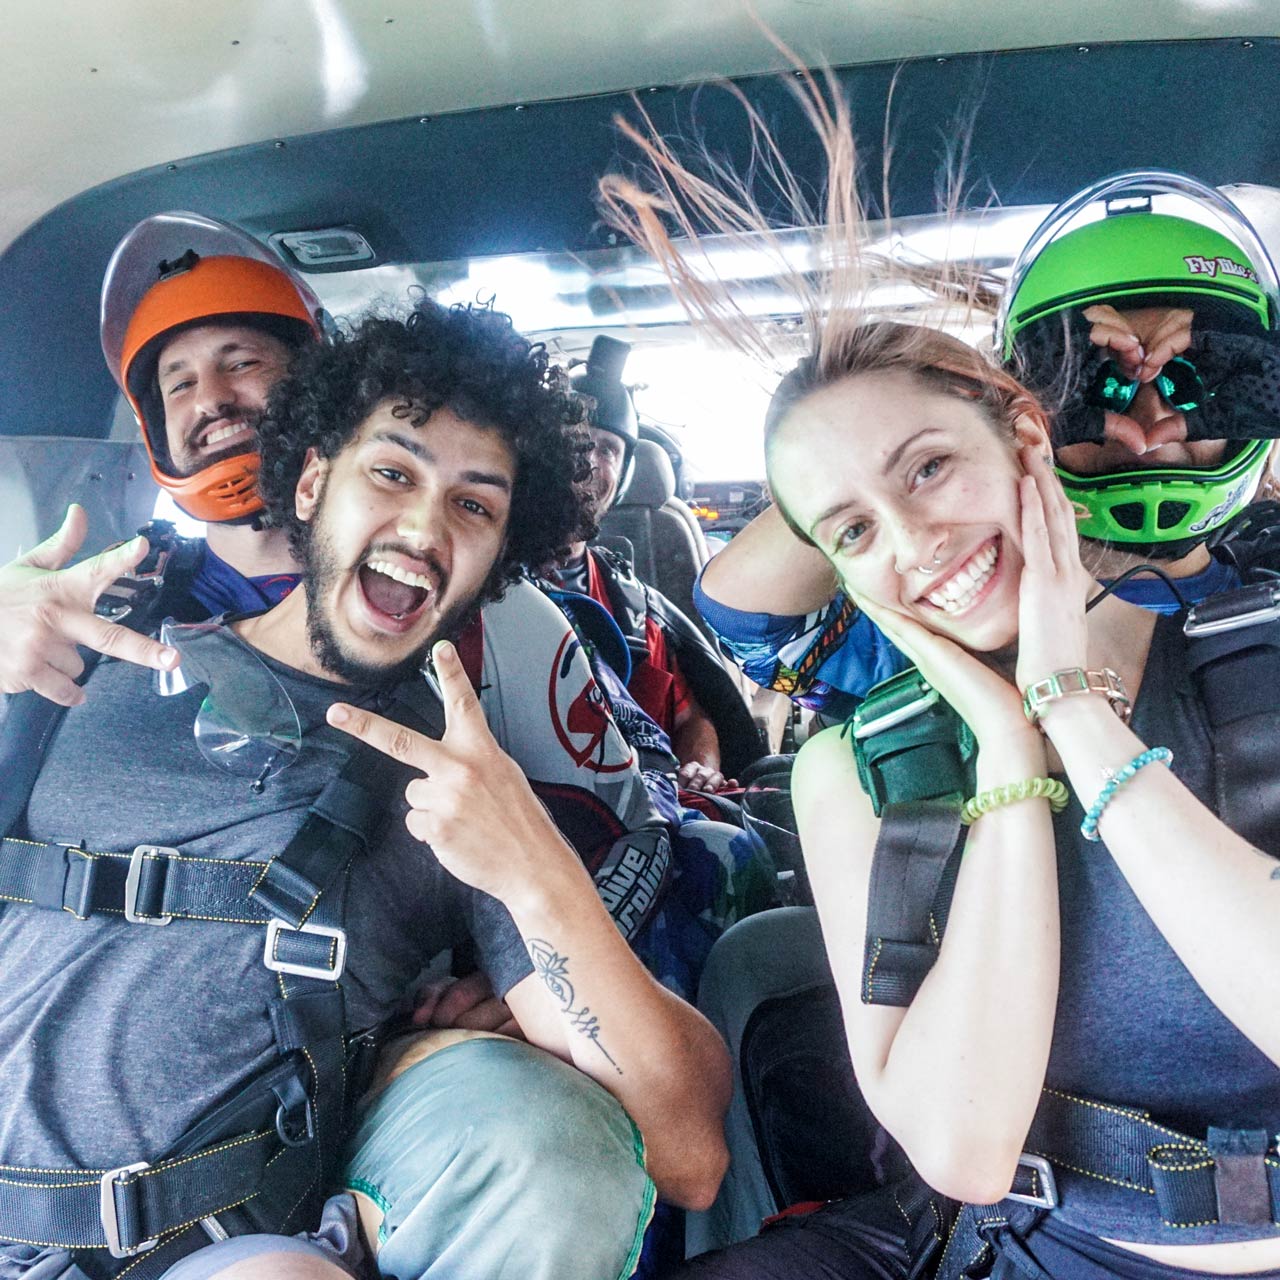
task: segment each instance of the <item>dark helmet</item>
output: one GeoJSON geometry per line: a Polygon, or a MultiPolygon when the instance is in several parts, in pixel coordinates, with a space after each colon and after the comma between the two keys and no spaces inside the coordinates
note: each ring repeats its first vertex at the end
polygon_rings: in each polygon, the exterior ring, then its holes
{"type": "Polygon", "coordinates": [[[633,467],[635,447],[639,439],[638,420],[630,392],[621,380],[624,367],[631,348],[630,344],[604,335],[598,335],[593,342],[586,364],[572,371],[570,375],[573,391],[586,400],[586,425],[610,432],[620,437],[623,442],[625,454],[618,490],[619,495],[627,488],[633,467]]]}

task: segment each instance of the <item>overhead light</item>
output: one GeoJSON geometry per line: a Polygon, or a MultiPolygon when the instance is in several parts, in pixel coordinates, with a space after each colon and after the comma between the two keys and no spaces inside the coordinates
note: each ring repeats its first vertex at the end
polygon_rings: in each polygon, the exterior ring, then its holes
{"type": "Polygon", "coordinates": [[[277,251],[286,254],[303,270],[349,269],[353,264],[375,262],[376,254],[366,239],[358,232],[349,228],[326,228],[309,231],[278,233],[270,237],[270,242],[277,251]]]}

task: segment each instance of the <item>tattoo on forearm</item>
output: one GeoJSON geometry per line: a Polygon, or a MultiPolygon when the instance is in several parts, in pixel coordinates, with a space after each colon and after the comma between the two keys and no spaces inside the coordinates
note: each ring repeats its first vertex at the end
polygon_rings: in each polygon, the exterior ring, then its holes
{"type": "Polygon", "coordinates": [[[577,1007],[574,989],[568,975],[569,956],[558,953],[545,939],[528,939],[527,946],[536,972],[570,1021],[572,1027],[591,1041],[620,1075],[624,1072],[600,1041],[601,1028],[598,1017],[587,1006],[577,1007]]]}

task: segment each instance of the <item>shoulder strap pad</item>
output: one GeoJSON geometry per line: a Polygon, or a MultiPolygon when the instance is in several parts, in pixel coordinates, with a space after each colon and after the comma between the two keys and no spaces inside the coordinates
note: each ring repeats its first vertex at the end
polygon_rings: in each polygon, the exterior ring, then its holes
{"type": "Polygon", "coordinates": [[[878,817],[886,804],[899,805],[919,800],[948,798],[962,800],[972,791],[977,743],[968,727],[914,667],[874,686],[846,724],[846,732],[850,733],[859,777],[878,817]]]}
{"type": "Polygon", "coordinates": [[[968,727],[914,667],[874,687],[847,724],[861,782],[882,822],[873,856],[869,893],[862,991],[864,1003],[907,1006],[935,962],[946,923],[963,844],[959,807],[974,785],[976,741],[968,727]]]}

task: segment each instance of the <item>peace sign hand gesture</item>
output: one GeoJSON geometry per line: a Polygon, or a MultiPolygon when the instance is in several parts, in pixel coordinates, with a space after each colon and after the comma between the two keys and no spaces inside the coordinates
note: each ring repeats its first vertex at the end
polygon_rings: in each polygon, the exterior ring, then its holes
{"type": "Polygon", "coordinates": [[[327,712],[328,722],[403,764],[407,764],[424,774],[408,783],[405,794],[410,807],[405,824],[412,835],[431,846],[440,863],[457,878],[509,905],[521,888],[539,883],[548,867],[548,859],[567,854],[576,864],[576,858],[530,787],[522,771],[495,740],[453,644],[443,640],[434,646],[433,660],[444,704],[446,730],[438,742],[374,713],[342,703],[334,703],[327,712]]]}
{"type": "Polygon", "coordinates": [[[87,518],[82,507],[71,504],[60,529],[33,549],[0,568],[0,632],[5,638],[0,650],[0,692],[12,694],[32,690],[65,707],[83,704],[86,694],[74,681],[83,673],[84,663],[75,646],[82,645],[108,656],[157,669],[171,669],[177,665],[178,652],[120,625],[95,615],[94,608],[99,596],[111,583],[137,566],[147,554],[147,541],[140,537],[111,548],[70,568],[65,567],[82,545],[87,531],[87,518]]]}

